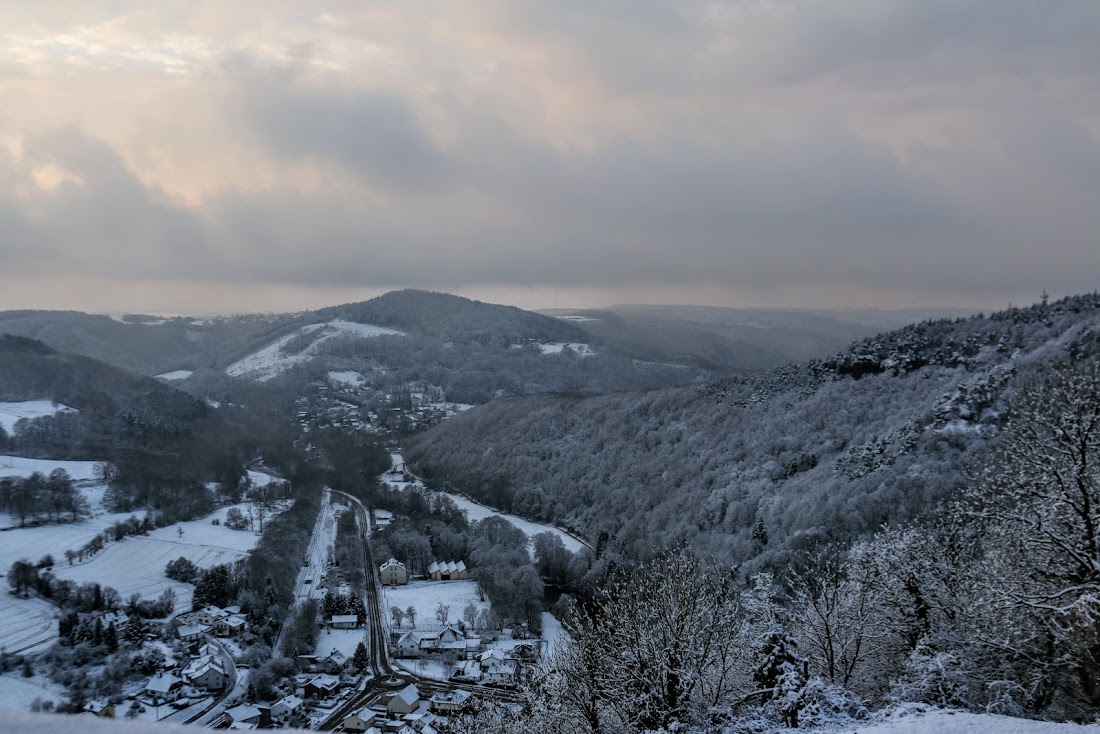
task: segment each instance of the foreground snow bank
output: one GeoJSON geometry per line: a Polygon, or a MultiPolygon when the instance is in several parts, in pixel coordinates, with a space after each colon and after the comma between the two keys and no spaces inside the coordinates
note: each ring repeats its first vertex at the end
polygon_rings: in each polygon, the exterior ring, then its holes
{"type": "Polygon", "coordinates": [[[979,714],[937,710],[925,712],[898,712],[879,722],[839,728],[819,729],[820,733],[833,732],[837,734],[1100,734],[1100,724],[1084,725],[1035,721],[992,714],[979,714]]]}

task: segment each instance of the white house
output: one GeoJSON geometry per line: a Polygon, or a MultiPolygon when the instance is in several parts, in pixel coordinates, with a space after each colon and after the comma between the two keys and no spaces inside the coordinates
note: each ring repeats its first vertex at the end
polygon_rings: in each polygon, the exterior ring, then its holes
{"type": "Polygon", "coordinates": [[[184,681],[170,673],[162,673],[149,680],[143,691],[143,696],[154,705],[158,706],[172,703],[180,699],[184,692],[184,681]]]}
{"type": "Polygon", "coordinates": [[[397,642],[392,648],[395,656],[401,658],[412,658],[419,657],[421,652],[420,643],[420,638],[412,632],[406,632],[399,637],[397,642]]]}
{"type": "Polygon", "coordinates": [[[224,689],[228,681],[228,676],[221,658],[217,655],[205,654],[191,661],[183,670],[181,675],[190,685],[210,691],[224,689]]]}
{"type": "Polygon", "coordinates": [[[245,618],[239,615],[233,614],[217,620],[214,625],[215,633],[220,636],[227,637],[234,637],[243,633],[247,626],[247,622],[245,618]]]}
{"type": "Polygon", "coordinates": [[[463,712],[470,704],[471,692],[463,690],[438,692],[433,695],[429,702],[431,712],[443,715],[454,715],[463,712]]]}
{"type": "Polygon", "coordinates": [[[272,706],[271,711],[271,717],[274,723],[288,725],[286,724],[297,723],[302,714],[304,703],[300,697],[293,695],[288,695],[281,699],[272,706]]]}
{"type": "Polygon", "coordinates": [[[395,586],[396,585],[404,585],[408,583],[408,577],[406,568],[404,564],[394,558],[391,558],[380,567],[380,580],[383,585],[395,586]]]}

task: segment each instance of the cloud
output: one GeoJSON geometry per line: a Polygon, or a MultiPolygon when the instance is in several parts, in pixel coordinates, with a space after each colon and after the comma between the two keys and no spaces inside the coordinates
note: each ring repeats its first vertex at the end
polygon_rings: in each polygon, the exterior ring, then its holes
{"type": "MultiPolygon", "coordinates": [[[[648,286],[681,292],[812,292],[830,304],[863,303],[860,293],[904,292],[932,300],[998,303],[1005,292],[1091,290],[1100,267],[1100,212],[1093,201],[1100,186],[1100,51],[1092,41],[1100,21],[1094,2],[975,1],[713,2],[487,0],[461,3],[335,4],[313,15],[274,4],[259,35],[243,20],[249,6],[200,5],[175,29],[156,11],[89,19],[66,43],[106,49],[76,57],[110,60],[109,70],[74,66],[66,55],[21,64],[18,78],[0,78],[0,92],[13,101],[0,120],[0,133],[20,142],[0,165],[0,246],[7,278],[42,274],[339,289],[415,286],[458,289],[556,287],[636,293],[648,286]],[[141,47],[156,50],[157,64],[135,64],[141,47]],[[54,185],[41,186],[43,169],[65,173],[54,185]]],[[[66,35],[59,10],[50,30],[66,35]]]]}

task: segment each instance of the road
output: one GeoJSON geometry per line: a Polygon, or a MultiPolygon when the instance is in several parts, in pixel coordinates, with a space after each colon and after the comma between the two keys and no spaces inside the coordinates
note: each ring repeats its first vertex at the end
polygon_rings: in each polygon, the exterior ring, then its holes
{"type": "Polygon", "coordinates": [[[323,490],[322,503],[311,536],[305,559],[309,563],[305,563],[300,567],[294,591],[294,602],[285,619],[273,647],[274,651],[280,651],[286,631],[293,620],[293,610],[312,597],[315,589],[323,578],[328,557],[328,551],[335,539],[335,523],[334,510],[331,500],[331,491],[327,488],[323,490]]]}
{"type": "Polygon", "coordinates": [[[404,670],[395,670],[390,662],[387,635],[381,601],[381,587],[377,566],[372,558],[369,541],[370,527],[370,515],[361,501],[350,495],[338,492],[356,511],[365,564],[366,592],[365,604],[368,615],[368,637],[374,685],[366,686],[337,709],[318,729],[332,730],[338,727],[348,715],[377,701],[385,693],[400,689],[410,683],[415,683],[423,696],[442,691],[466,690],[480,695],[510,702],[520,702],[520,697],[513,691],[483,686],[445,682],[419,676],[404,670]]]}

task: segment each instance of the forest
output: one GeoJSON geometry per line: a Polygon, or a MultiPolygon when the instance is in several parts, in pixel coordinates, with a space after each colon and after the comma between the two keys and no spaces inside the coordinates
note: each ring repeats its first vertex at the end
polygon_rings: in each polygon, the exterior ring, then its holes
{"type": "Polygon", "coordinates": [[[1100,362],[1074,349],[1020,386],[1006,405],[1006,416],[979,472],[956,496],[914,520],[886,526],[852,544],[824,543],[797,553],[783,571],[757,573],[742,581],[735,565],[680,548],[610,571],[601,591],[574,604],[566,619],[571,639],[559,645],[527,683],[522,712],[490,706],[446,729],[450,732],[725,732],[759,732],[776,728],[853,727],[891,704],[919,704],[1031,718],[1092,722],[1100,705],[1100,474],[1100,362]]]}
{"type": "Polygon", "coordinates": [[[926,322],[860,342],[831,357],[700,386],[589,397],[547,395],[507,398],[470,410],[412,439],[404,456],[431,485],[451,486],[489,505],[572,528],[594,543],[602,556],[638,562],[679,545],[739,565],[742,575],[788,566],[797,553],[828,543],[851,544],[884,526],[915,521],[934,508],[957,498],[988,460],[991,446],[1011,414],[1010,404],[1025,386],[1055,371],[1064,360],[1097,360],[1100,296],[1090,295],[969,319],[926,322]]]}

